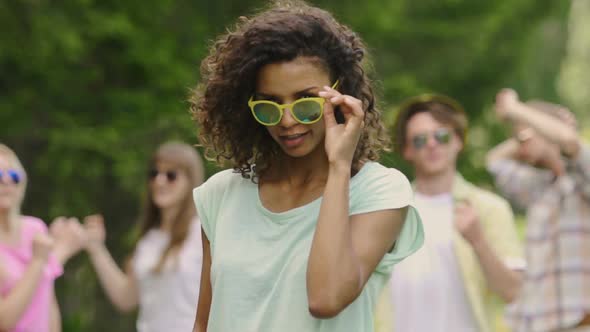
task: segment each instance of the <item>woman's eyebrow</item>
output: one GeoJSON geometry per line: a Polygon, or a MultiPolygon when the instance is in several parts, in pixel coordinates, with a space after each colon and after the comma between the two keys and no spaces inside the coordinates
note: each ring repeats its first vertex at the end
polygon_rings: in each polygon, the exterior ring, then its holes
{"type": "Polygon", "coordinates": [[[307,95],[311,93],[315,94],[313,95],[317,94],[317,93],[320,88],[316,86],[312,86],[302,90],[295,93],[295,96],[307,95]]]}
{"type": "MultiPolygon", "coordinates": [[[[255,92],[254,95],[255,99],[277,100],[281,100],[282,98],[278,96],[269,93],[259,92],[255,92]]],[[[319,90],[320,88],[316,86],[311,86],[299,91],[298,91],[293,94],[293,96],[297,96],[297,97],[308,94],[313,92],[319,90]]]]}

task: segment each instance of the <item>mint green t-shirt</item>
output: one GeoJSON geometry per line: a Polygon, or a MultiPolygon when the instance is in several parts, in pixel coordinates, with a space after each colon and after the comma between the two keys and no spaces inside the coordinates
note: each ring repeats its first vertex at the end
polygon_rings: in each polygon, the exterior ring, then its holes
{"type": "Polygon", "coordinates": [[[413,196],[411,187],[405,176],[397,170],[387,168],[375,162],[369,162],[350,180],[349,199],[349,215],[410,206],[403,228],[392,251],[385,254],[357,299],[335,317],[328,319],[318,319],[309,314],[306,286],[307,263],[321,203],[321,197],[303,206],[279,213],[270,212],[260,203],[258,185],[231,170],[219,172],[202,185],[194,190],[194,198],[203,229],[210,243],[212,264],[210,273],[212,292],[212,299],[208,324],[208,332],[366,332],[373,331],[373,311],[380,293],[390,276],[393,265],[417,250],[423,244],[423,229],[418,213],[411,206],[413,196]]]}

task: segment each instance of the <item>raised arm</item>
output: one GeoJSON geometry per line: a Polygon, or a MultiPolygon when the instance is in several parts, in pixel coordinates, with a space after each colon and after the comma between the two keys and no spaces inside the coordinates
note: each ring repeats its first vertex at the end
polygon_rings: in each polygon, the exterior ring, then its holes
{"type": "Polygon", "coordinates": [[[490,150],[486,156],[486,165],[489,167],[494,163],[498,161],[510,159],[515,160],[517,159],[518,143],[516,139],[511,138],[504,141],[490,150]]]}
{"type": "Polygon", "coordinates": [[[329,172],[314,236],[307,268],[307,289],[310,313],[316,317],[325,318],[335,316],[356,299],[381,259],[393,246],[401,230],[407,209],[392,209],[349,216],[349,188],[353,156],[364,124],[364,113],[361,100],[343,94],[326,86],[319,96],[327,99],[324,110],[324,120],[326,127],[325,149],[329,163],[329,172]],[[339,105],[345,120],[344,124],[337,124],[332,105],[339,105]]]}
{"type": "Polygon", "coordinates": [[[203,260],[200,284],[199,298],[195,322],[194,325],[193,332],[206,332],[207,328],[210,310],[212,296],[212,292],[210,278],[211,257],[210,250],[210,244],[205,232],[202,231],[203,260]]]}
{"type": "Polygon", "coordinates": [[[0,298],[0,331],[12,331],[29,305],[37,289],[53,246],[53,239],[46,234],[41,233],[37,233],[33,239],[33,254],[32,259],[22,277],[18,280],[13,288],[4,296],[0,298]]]}
{"type": "Polygon", "coordinates": [[[358,297],[369,278],[385,254],[391,250],[400,232],[407,212],[407,208],[392,210],[386,210],[356,215],[348,217],[348,183],[346,175],[341,175],[337,172],[331,172],[328,181],[324,195],[310,254],[307,273],[307,288],[309,303],[309,309],[312,315],[319,318],[329,318],[338,314],[358,297]]]}
{"type": "Polygon", "coordinates": [[[61,216],[54,219],[51,224],[49,230],[51,235],[55,241],[53,252],[58,261],[63,265],[65,265],[69,259],[78,253],[84,247],[84,229],[77,218],[68,218],[61,216]]]}
{"type": "Polygon", "coordinates": [[[137,307],[139,299],[136,280],[130,263],[128,265],[125,272],[121,270],[106,247],[105,244],[106,233],[104,225],[103,217],[99,215],[93,215],[85,218],[85,225],[87,241],[86,248],[101,285],[112,303],[120,312],[129,312],[137,307]]]}
{"type": "Polygon", "coordinates": [[[455,217],[455,226],[458,231],[472,248],[478,260],[489,287],[506,302],[512,302],[519,291],[522,283],[522,273],[508,266],[506,258],[521,259],[519,250],[510,247],[518,247],[518,241],[513,224],[513,215],[508,205],[497,204],[492,211],[484,215],[479,215],[475,207],[468,201],[461,201],[456,204],[454,213],[455,217]],[[484,233],[484,220],[488,225],[488,233],[484,233]],[[506,247],[503,253],[500,249],[502,244],[506,247]],[[507,257],[508,253],[515,256],[507,257]]]}
{"type": "MultiPolygon", "coordinates": [[[[518,94],[513,89],[503,89],[498,94],[496,98],[496,105],[495,109],[498,116],[501,119],[524,124],[531,127],[538,133],[550,141],[558,145],[564,155],[572,158],[576,157],[580,149],[581,140],[574,126],[563,121],[556,121],[556,118],[521,102],[518,98],[518,94]]],[[[575,123],[575,118],[565,109],[555,111],[570,115],[563,118],[570,119],[569,122],[575,123]]]]}

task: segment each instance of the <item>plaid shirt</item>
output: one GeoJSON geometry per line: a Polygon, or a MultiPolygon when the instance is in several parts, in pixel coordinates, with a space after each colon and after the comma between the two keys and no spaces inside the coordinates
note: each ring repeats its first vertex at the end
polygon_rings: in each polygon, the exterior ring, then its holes
{"type": "Polygon", "coordinates": [[[527,261],[527,268],[521,292],[508,311],[507,316],[509,322],[516,332],[543,332],[570,328],[576,326],[586,313],[590,313],[590,146],[582,144],[579,156],[574,160],[566,160],[566,174],[557,178],[551,172],[534,168],[511,160],[502,160],[489,165],[489,171],[495,176],[497,185],[513,203],[527,209],[526,255],[527,261]]]}

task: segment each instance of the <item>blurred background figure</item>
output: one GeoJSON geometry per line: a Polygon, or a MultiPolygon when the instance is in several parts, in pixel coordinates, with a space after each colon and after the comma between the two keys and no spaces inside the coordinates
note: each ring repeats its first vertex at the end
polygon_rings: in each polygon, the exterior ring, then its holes
{"type": "MultiPolygon", "coordinates": [[[[45,223],[38,218],[21,215],[21,206],[25,193],[27,181],[26,173],[16,154],[5,145],[0,144],[0,331],[15,332],[54,332],[61,331],[61,321],[59,309],[54,290],[54,280],[62,274],[64,263],[81,248],[76,241],[67,241],[67,237],[54,240],[49,234],[45,223]]],[[[60,218],[55,221],[55,227],[59,228],[61,234],[75,234],[77,221],[60,218]]]]}
{"type": "Polygon", "coordinates": [[[392,329],[379,328],[379,331],[445,332],[449,331],[482,332],[496,332],[500,328],[495,326],[497,309],[494,296],[501,298],[505,302],[513,301],[520,287],[524,258],[514,223],[512,210],[504,199],[465,180],[457,170],[457,159],[465,144],[468,122],[467,117],[461,105],[451,98],[440,95],[420,95],[403,103],[396,118],[394,129],[395,148],[413,166],[415,175],[414,185],[416,206],[424,222],[425,234],[425,244],[417,253],[399,264],[392,273],[389,292],[381,305],[386,308],[388,299],[394,306],[389,311],[380,307],[378,320],[386,321],[388,315],[393,317],[392,329]]]}
{"type": "Polygon", "coordinates": [[[513,89],[503,89],[496,96],[495,114],[498,118],[513,125],[514,137],[502,143],[489,152],[487,162],[489,170],[495,177],[497,186],[511,201],[527,210],[527,269],[522,290],[507,315],[516,332],[573,331],[590,331],[590,147],[578,134],[575,117],[563,106],[539,101],[521,102],[513,89]]]}
{"type": "Polygon", "coordinates": [[[141,217],[139,228],[140,237],[131,256],[123,271],[117,265],[105,245],[106,232],[102,215],[93,215],[85,218],[85,233],[82,238],[100,282],[109,299],[118,310],[127,312],[139,307],[139,312],[136,325],[138,332],[154,331],[182,332],[191,330],[196,312],[202,259],[201,228],[195,209],[192,197],[192,189],[200,185],[204,179],[204,170],[202,160],[197,151],[192,147],[183,143],[170,142],[160,146],[149,162],[147,175],[148,187],[146,201],[141,217]]]}

